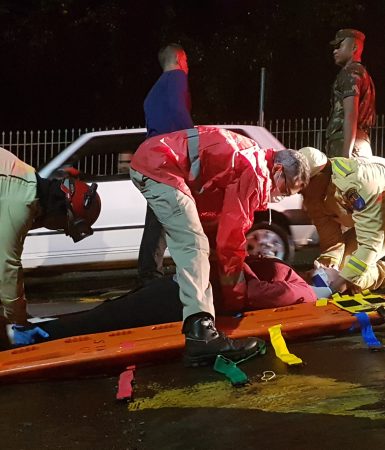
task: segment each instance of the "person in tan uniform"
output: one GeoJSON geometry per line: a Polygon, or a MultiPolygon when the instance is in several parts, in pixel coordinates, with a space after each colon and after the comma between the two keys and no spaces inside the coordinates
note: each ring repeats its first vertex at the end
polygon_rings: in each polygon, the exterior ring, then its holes
{"type": "Polygon", "coordinates": [[[25,238],[29,230],[43,226],[50,229],[62,230],[76,242],[92,234],[91,226],[96,220],[100,212],[100,199],[96,191],[96,183],[90,186],[76,178],[77,172],[74,168],[63,175],[63,179],[44,179],[40,177],[33,167],[23,162],[10,152],[0,147],[0,309],[7,320],[16,326],[22,326],[27,324],[27,312],[21,260],[25,238]]]}
{"type": "Polygon", "coordinates": [[[332,292],[342,292],[348,288],[355,292],[366,289],[376,289],[385,285],[385,262],[380,259],[385,256],[385,159],[377,157],[350,159],[341,157],[328,159],[325,154],[310,146],[299,150],[307,159],[311,167],[311,180],[307,188],[303,191],[304,205],[319,234],[321,255],[316,259],[316,265],[340,270],[339,275],[331,284],[332,292]]]}

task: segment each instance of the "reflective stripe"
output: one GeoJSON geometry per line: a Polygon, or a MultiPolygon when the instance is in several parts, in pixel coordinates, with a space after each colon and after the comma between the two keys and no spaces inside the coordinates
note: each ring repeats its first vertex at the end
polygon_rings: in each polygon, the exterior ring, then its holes
{"type": "Polygon", "coordinates": [[[333,168],[334,170],[341,175],[345,177],[351,173],[352,173],[352,171],[350,167],[344,161],[340,159],[336,159],[332,161],[333,168]]]}
{"type": "Polygon", "coordinates": [[[367,264],[362,261],[361,261],[353,256],[351,256],[347,264],[347,268],[348,267],[352,270],[359,275],[362,275],[365,271],[367,268],[367,264]]]}
{"type": "Polygon", "coordinates": [[[199,132],[197,128],[194,128],[186,130],[188,139],[187,144],[188,148],[188,152],[191,166],[190,167],[189,177],[189,181],[194,181],[199,177],[200,173],[199,147],[199,132]]]}

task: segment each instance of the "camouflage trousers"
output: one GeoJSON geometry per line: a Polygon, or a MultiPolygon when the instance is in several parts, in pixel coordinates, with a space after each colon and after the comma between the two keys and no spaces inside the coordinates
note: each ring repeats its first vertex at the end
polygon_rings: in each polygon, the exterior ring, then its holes
{"type": "MultiPolygon", "coordinates": [[[[360,137],[355,140],[353,149],[352,154],[353,157],[368,157],[372,156],[372,151],[369,139],[364,137],[360,137]]],[[[343,138],[339,139],[329,139],[327,140],[325,152],[329,158],[342,156],[344,142],[343,138]]]]}

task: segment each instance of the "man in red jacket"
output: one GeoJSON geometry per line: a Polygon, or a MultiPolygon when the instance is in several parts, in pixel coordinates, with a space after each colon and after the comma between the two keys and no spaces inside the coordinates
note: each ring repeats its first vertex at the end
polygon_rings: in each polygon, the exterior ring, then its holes
{"type": "Polygon", "coordinates": [[[246,233],[252,224],[255,210],[266,210],[272,195],[282,196],[294,194],[305,188],[309,180],[309,167],[305,157],[292,150],[261,150],[254,141],[226,130],[209,127],[199,127],[149,138],[138,149],[131,162],[131,176],[134,183],[144,196],[165,230],[168,247],[176,265],[181,300],[183,305],[183,332],[186,338],[185,361],[187,365],[205,364],[214,360],[218,353],[236,359],[258,351],[258,340],[254,338],[234,342],[216,330],[214,323],[214,311],[212,290],[209,278],[209,245],[200,220],[198,209],[212,217],[216,231],[216,251],[220,284],[224,301],[243,305],[247,290],[243,269],[246,252],[246,233]],[[201,199],[208,208],[200,207],[201,199]]]}

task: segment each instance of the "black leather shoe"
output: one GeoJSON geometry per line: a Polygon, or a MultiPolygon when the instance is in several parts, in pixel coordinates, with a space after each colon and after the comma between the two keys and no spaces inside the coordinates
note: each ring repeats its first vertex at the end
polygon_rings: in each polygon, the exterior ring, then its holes
{"type": "Polygon", "coordinates": [[[223,333],[217,331],[215,327],[213,318],[208,313],[191,315],[186,319],[183,326],[183,331],[186,341],[184,357],[184,364],[188,367],[193,367],[207,365],[214,363],[217,355],[222,355],[227,358],[236,361],[254,355],[266,353],[266,345],[263,340],[253,337],[234,340],[228,337],[223,333]]]}
{"type": "Polygon", "coordinates": [[[7,319],[0,315],[0,351],[9,349],[11,348],[11,344],[7,333],[7,326],[10,322],[7,319]]]}

